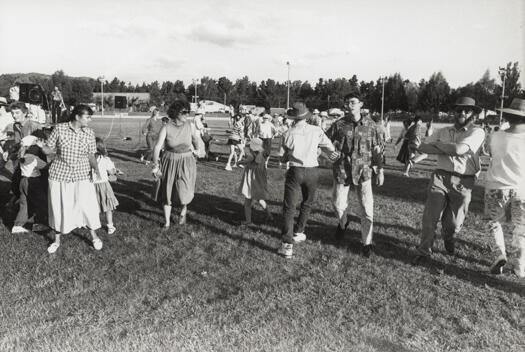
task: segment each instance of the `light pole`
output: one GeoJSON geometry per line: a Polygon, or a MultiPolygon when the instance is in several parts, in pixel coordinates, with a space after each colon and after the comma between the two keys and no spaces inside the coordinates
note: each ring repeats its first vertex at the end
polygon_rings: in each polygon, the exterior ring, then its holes
{"type": "Polygon", "coordinates": [[[505,91],[505,87],[506,75],[507,73],[505,68],[501,67],[499,69],[500,78],[502,79],[502,87],[501,100],[500,111],[499,122],[499,126],[501,126],[502,122],[502,114],[503,114],[502,110],[504,106],[505,91]]]}
{"type": "Polygon", "coordinates": [[[286,63],[288,70],[287,90],[287,110],[289,109],[290,105],[290,86],[290,63],[288,60],[286,63]]]}
{"type": "Polygon", "coordinates": [[[194,87],[194,103],[197,104],[197,98],[198,100],[197,91],[197,79],[192,79],[194,87]]]}
{"type": "Polygon", "coordinates": [[[381,122],[383,122],[384,118],[384,97],[385,77],[381,77],[382,84],[382,88],[381,105],[381,122]]]}
{"type": "Polygon", "coordinates": [[[101,117],[104,117],[104,102],[103,87],[104,78],[105,78],[102,74],[102,76],[99,76],[98,79],[100,80],[101,88],[101,117]]]}

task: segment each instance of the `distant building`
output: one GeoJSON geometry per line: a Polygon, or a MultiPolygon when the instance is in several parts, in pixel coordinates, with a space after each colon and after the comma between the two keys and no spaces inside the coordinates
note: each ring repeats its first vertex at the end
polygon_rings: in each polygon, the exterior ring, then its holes
{"type": "MultiPolygon", "coordinates": [[[[108,93],[104,92],[103,94],[105,102],[105,109],[109,109],[113,108],[115,96],[125,96],[127,99],[127,103],[130,111],[147,111],[149,107],[150,103],[150,93],[127,92],[123,93],[115,92],[108,93]],[[109,101],[111,106],[107,106],[109,101]]],[[[97,106],[97,110],[100,111],[101,97],[102,93],[98,92],[93,92],[93,101],[97,106]]]]}

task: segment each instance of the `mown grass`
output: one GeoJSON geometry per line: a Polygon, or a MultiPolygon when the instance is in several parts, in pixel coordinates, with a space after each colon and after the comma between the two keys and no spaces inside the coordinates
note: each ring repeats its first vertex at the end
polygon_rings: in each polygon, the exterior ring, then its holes
{"type": "MultiPolygon", "coordinates": [[[[273,167],[268,171],[271,188],[270,207],[277,220],[272,224],[263,223],[264,215],[260,209],[254,212],[255,226],[241,228],[242,200],[236,193],[242,170],[223,171],[224,161],[199,163],[197,193],[189,209],[189,224],[161,232],[162,215],[160,207],[151,201],[149,195],[153,183],[148,169],[136,162],[137,138],[122,142],[119,129],[108,141],[113,160],[126,174],[113,186],[121,204],[114,217],[118,231],[113,236],[99,230],[105,248],[99,252],[93,250],[83,229],[65,237],[58,252],[52,257],[45,252],[51,237],[45,234],[11,235],[6,227],[1,225],[0,351],[12,351],[354,351],[523,351],[525,347],[525,284],[509,273],[496,277],[486,273],[490,260],[489,240],[482,219],[482,187],[475,188],[471,211],[459,239],[459,246],[456,257],[446,255],[440,238],[436,242],[436,254],[430,264],[420,267],[410,265],[414,245],[418,244],[421,215],[428,175],[434,161],[424,161],[411,179],[403,178],[390,145],[385,187],[375,189],[375,254],[370,260],[359,255],[359,225],[355,217],[342,244],[332,240],[336,224],[330,205],[331,170],[321,168],[321,185],[304,244],[297,245],[294,259],[287,260],[275,255],[279,243],[284,170],[273,167]]],[[[108,122],[97,122],[94,126],[98,134],[108,133],[108,122]]],[[[126,122],[123,133],[135,136],[136,122],[126,122]]],[[[9,208],[1,216],[8,227],[12,224],[9,208]]]]}

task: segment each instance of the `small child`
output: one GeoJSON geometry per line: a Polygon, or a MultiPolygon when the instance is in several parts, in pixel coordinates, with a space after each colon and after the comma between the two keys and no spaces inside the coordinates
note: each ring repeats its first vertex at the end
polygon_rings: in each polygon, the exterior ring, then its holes
{"type": "Polygon", "coordinates": [[[93,180],[100,209],[100,211],[105,213],[107,224],[107,228],[108,234],[113,234],[116,230],[116,229],[113,223],[113,212],[119,204],[118,200],[116,198],[109,182],[110,178],[114,179],[116,177],[117,171],[114,164],[109,157],[104,141],[100,138],[96,137],[96,145],[97,151],[95,155],[100,174],[100,178],[93,172],[93,180]]]}
{"type": "Polygon", "coordinates": [[[525,278],[525,148],[525,99],[513,99],[510,107],[503,109],[503,117],[511,124],[508,129],[495,132],[491,135],[489,149],[492,159],[486,176],[485,195],[485,214],[489,221],[487,227],[495,242],[497,256],[490,269],[492,274],[501,274],[507,262],[507,254],[517,254],[512,266],[515,274],[521,278],[525,278]],[[508,252],[506,249],[503,229],[501,223],[505,220],[510,221],[510,228],[512,232],[512,242],[508,252]]]}
{"type": "Polygon", "coordinates": [[[20,156],[19,161],[21,176],[19,184],[19,209],[12,230],[13,234],[25,233],[29,231],[24,226],[33,215],[35,222],[32,229],[34,231],[42,231],[47,229],[47,194],[47,177],[41,177],[43,172],[41,170],[47,167],[46,158],[36,144],[37,141],[45,141],[46,137],[42,130],[36,130],[33,134],[22,139],[19,154],[20,156]]]}
{"type": "Polygon", "coordinates": [[[252,223],[252,200],[257,200],[266,213],[268,222],[272,222],[273,218],[269,209],[265,201],[268,197],[267,173],[265,165],[265,158],[263,142],[260,138],[252,138],[249,145],[249,153],[244,160],[239,162],[245,165],[243,176],[239,189],[239,193],[245,197],[244,206],[245,220],[243,224],[248,225],[252,223]]]}

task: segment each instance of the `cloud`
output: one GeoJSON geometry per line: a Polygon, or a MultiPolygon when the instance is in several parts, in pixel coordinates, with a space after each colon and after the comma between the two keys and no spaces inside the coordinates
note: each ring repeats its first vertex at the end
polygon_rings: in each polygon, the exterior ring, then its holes
{"type": "Polygon", "coordinates": [[[189,37],[191,40],[213,44],[224,48],[228,48],[240,46],[251,45],[261,41],[262,38],[260,34],[247,30],[242,22],[235,21],[225,21],[221,23],[201,24],[193,28],[189,33],[189,37]]]}
{"type": "Polygon", "coordinates": [[[150,63],[150,67],[158,68],[163,69],[177,69],[182,67],[186,62],[186,60],[181,58],[176,58],[168,56],[160,56],[156,58],[150,63]]]}

